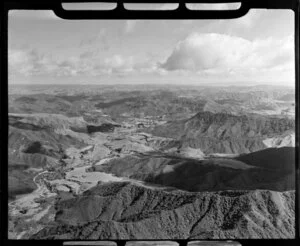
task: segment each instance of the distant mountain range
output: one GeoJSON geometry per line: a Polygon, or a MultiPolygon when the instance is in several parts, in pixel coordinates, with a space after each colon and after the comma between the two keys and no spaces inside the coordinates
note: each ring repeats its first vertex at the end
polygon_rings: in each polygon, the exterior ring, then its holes
{"type": "Polygon", "coordinates": [[[10,90],[9,103],[9,112],[14,113],[40,113],[61,114],[71,117],[77,116],[88,117],[91,111],[99,110],[111,117],[116,119],[120,117],[125,113],[135,117],[142,115],[149,116],[164,116],[171,120],[181,118],[185,118],[189,115],[204,111],[208,111],[214,113],[227,113],[237,115],[252,113],[264,115],[278,115],[282,114],[292,116],[294,115],[294,108],[295,94],[293,88],[285,87],[268,86],[214,87],[183,87],[178,86],[170,87],[154,85],[142,86],[124,86],[119,85],[109,86],[76,86],[66,85],[62,86],[54,85],[53,87],[49,86],[42,87],[35,91],[35,87],[28,87],[25,96],[22,92],[22,89],[15,88],[10,90]]]}

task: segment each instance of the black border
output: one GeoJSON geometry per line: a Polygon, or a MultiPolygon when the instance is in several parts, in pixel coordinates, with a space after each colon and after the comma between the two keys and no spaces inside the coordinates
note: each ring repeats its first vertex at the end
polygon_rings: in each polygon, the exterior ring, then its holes
{"type": "MultiPolygon", "coordinates": [[[[1,21],[1,46],[0,53],[1,57],[0,66],[0,72],[1,76],[0,85],[1,99],[0,108],[1,122],[0,129],[1,153],[0,172],[1,176],[0,181],[1,208],[0,237],[0,241],[1,245],[17,245],[27,243],[34,245],[41,245],[41,243],[49,245],[62,245],[64,241],[80,241],[78,240],[8,240],[7,236],[8,228],[8,207],[7,203],[8,197],[8,188],[7,166],[2,163],[7,163],[8,123],[8,70],[7,58],[8,40],[8,11],[12,9],[36,9],[53,10],[57,16],[66,19],[224,19],[237,18],[243,16],[251,9],[255,8],[278,9],[289,9],[294,11],[295,25],[295,65],[296,119],[295,117],[296,125],[295,133],[296,139],[296,164],[296,188],[295,211],[295,239],[230,239],[245,245],[262,244],[269,243],[273,245],[299,245],[299,239],[300,232],[299,217],[300,213],[299,198],[300,194],[298,178],[300,174],[299,165],[299,135],[300,131],[299,120],[300,107],[299,86],[299,30],[300,0],[184,0],[135,0],[102,0],[102,2],[115,2],[119,3],[114,10],[75,11],[65,10],[61,7],[61,2],[101,2],[94,0],[83,1],[77,0],[49,0],[43,1],[31,0],[22,2],[17,0],[13,1],[5,0],[2,4],[0,13],[1,21]],[[219,3],[238,2],[242,2],[241,7],[237,10],[223,11],[196,11],[190,10],[185,7],[185,3],[219,3]],[[145,10],[126,10],[122,3],[179,3],[178,9],[174,10],[161,11],[145,10]]],[[[175,241],[179,243],[179,246],[186,246],[188,241],[204,241],[200,240],[176,240],[156,239],[160,241],[175,241]]],[[[125,246],[125,241],[154,241],[152,240],[100,240],[103,241],[114,241],[120,246],[125,246]]],[[[219,240],[207,239],[210,241],[227,241],[225,240],[219,240]]]]}

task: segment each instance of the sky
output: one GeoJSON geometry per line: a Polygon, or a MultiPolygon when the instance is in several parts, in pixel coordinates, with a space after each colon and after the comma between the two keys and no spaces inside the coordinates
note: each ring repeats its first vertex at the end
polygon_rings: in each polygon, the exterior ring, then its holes
{"type": "MultiPolygon", "coordinates": [[[[45,10],[12,10],[9,13],[8,42],[9,84],[16,84],[163,84],[191,84],[196,85],[207,84],[244,85],[267,84],[294,86],[294,74],[294,16],[291,10],[251,10],[244,16],[240,18],[227,20],[65,20],[55,16],[54,12],[45,10]]],[[[217,9],[228,9],[226,4],[217,9]]]]}

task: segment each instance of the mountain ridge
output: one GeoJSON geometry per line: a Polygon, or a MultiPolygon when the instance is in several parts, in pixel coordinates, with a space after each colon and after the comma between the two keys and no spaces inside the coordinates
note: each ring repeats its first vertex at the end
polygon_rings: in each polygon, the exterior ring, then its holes
{"type": "Polygon", "coordinates": [[[295,127],[295,120],[257,116],[238,116],[229,114],[219,113],[214,114],[210,112],[201,112],[188,119],[167,123],[164,125],[156,126],[153,130],[149,130],[149,132],[156,136],[174,138],[181,141],[183,145],[193,148],[198,148],[206,154],[215,153],[234,153],[239,154],[252,152],[263,149],[267,147],[263,142],[264,139],[277,135],[292,133],[295,127]]]}
{"type": "Polygon", "coordinates": [[[215,193],[211,192],[193,193],[179,192],[175,194],[148,189],[126,183],[122,184],[115,183],[96,187],[89,191],[88,195],[58,204],[61,211],[55,216],[59,223],[50,225],[33,235],[31,239],[142,239],[180,239],[197,238],[202,239],[211,238],[225,239],[232,238],[294,238],[294,223],[293,210],[294,192],[276,192],[261,190],[247,192],[243,191],[231,191],[215,193]],[[115,196],[122,198],[122,202],[110,199],[111,188],[122,185],[114,192],[115,196]],[[86,216],[83,207],[94,208],[89,210],[92,214],[86,216]],[[262,219],[261,214],[264,214],[266,219],[262,219]],[[167,210],[161,209],[166,205],[167,210]],[[285,219],[290,223],[284,223],[285,219]],[[106,216],[113,216],[112,219],[106,216]],[[175,223],[176,227],[171,226],[175,223]]]}

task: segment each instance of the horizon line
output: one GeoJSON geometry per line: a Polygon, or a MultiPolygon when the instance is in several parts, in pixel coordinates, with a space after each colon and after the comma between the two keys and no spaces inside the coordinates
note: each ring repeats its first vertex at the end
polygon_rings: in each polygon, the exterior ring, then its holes
{"type": "Polygon", "coordinates": [[[284,82],[281,82],[284,84],[272,83],[262,83],[254,84],[250,83],[247,85],[242,83],[246,83],[247,82],[230,83],[224,82],[226,83],[220,82],[209,82],[207,83],[199,84],[193,83],[189,84],[169,83],[138,83],[140,84],[134,83],[102,83],[104,84],[98,83],[45,83],[8,83],[8,86],[52,86],[50,85],[59,86],[75,86],[91,85],[94,86],[140,86],[144,85],[157,86],[164,86],[168,85],[181,86],[185,87],[188,86],[219,86],[221,85],[225,87],[226,86],[239,86],[243,87],[262,86],[274,86],[289,87],[293,87],[296,85],[294,84],[288,84],[284,82]]]}

